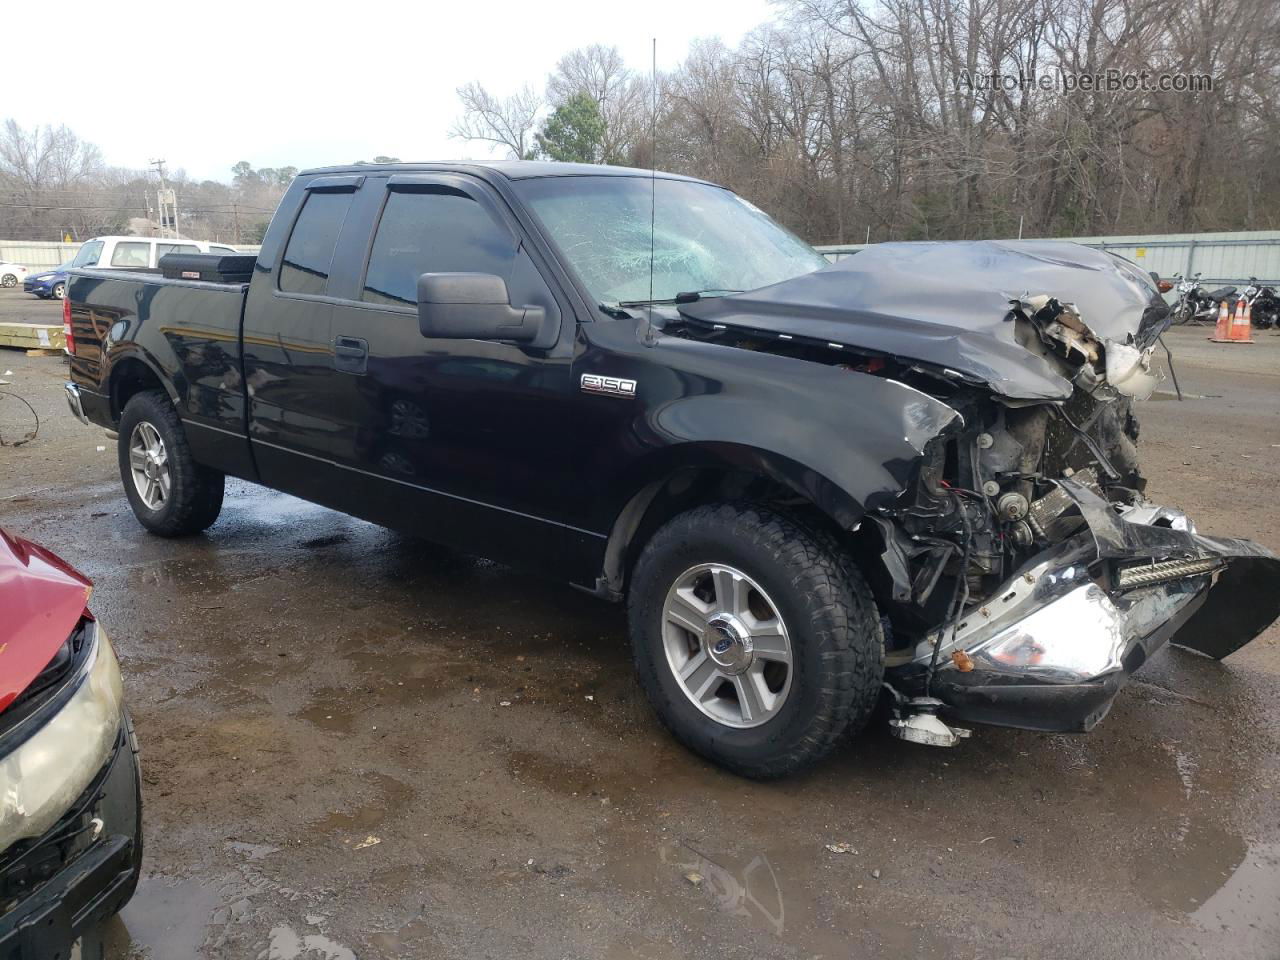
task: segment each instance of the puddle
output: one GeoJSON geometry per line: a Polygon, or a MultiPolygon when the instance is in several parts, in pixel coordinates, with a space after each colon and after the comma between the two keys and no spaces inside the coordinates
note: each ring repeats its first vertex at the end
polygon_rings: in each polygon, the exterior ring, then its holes
{"type": "Polygon", "coordinates": [[[195,879],[173,882],[166,877],[142,877],[134,897],[120,914],[118,923],[124,931],[111,931],[113,939],[124,940],[131,948],[144,948],[154,960],[198,957],[208,938],[214,915],[229,901],[239,898],[225,896],[219,884],[195,879]]]}
{"type": "Polygon", "coordinates": [[[782,890],[773,867],[766,855],[758,854],[739,869],[732,869],[711,859],[683,841],[673,845],[659,847],[659,861],[679,870],[686,883],[694,883],[711,897],[719,911],[727,916],[747,921],[781,937],[785,931],[786,913],[782,890]]]}
{"type": "Polygon", "coordinates": [[[1280,843],[1256,844],[1249,848],[1243,860],[1223,885],[1192,913],[1192,919],[1207,931],[1228,933],[1234,944],[1251,943],[1273,950],[1280,941],[1280,860],[1280,843]]]}
{"type": "Polygon", "coordinates": [[[600,773],[597,766],[561,760],[544,754],[517,750],[509,754],[507,764],[509,772],[515,781],[532,782],[564,796],[592,797],[600,793],[600,773]]]}
{"type": "Polygon", "coordinates": [[[308,960],[356,960],[356,953],[349,948],[336,942],[321,934],[311,933],[300,935],[288,926],[282,925],[271,928],[269,944],[266,950],[259,955],[259,960],[297,960],[304,957],[308,960]]]}
{"type": "Polygon", "coordinates": [[[346,734],[352,732],[354,720],[353,715],[344,708],[351,698],[351,692],[332,689],[317,691],[311,703],[296,714],[298,718],[306,721],[323,730],[346,734]]]}
{"type": "Polygon", "coordinates": [[[413,788],[394,778],[381,774],[366,774],[363,779],[380,795],[379,799],[351,811],[335,811],[315,823],[314,828],[323,833],[343,833],[364,837],[373,829],[381,826],[387,819],[405,811],[416,794],[413,788]]]}

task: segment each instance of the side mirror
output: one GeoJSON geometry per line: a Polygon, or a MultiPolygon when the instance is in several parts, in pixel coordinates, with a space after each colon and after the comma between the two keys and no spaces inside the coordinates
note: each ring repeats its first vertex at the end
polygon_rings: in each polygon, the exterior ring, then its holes
{"type": "Polygon", "coordinates": [[[536,340],[545,319],[545,311],[539,306],[511,306],[505,280],[495,275],[475,273],[424,273],[419,278],[417,288],[419,324],[422,336],[430,338],[493,340],[527,343],[536,340]]]}

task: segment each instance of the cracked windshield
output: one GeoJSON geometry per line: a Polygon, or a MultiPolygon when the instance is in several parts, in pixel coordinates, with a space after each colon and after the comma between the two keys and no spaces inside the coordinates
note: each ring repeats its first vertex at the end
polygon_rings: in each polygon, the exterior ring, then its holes
{"type": "Polygon", "coordinates": [[[522,192],[584,284],[600,302],[608,304],[672,300],[681,293],[698,293],[705,296],[750,290],[819,270],[828,261],[750,203],[723,189],[695,182],[643,177],[595,176],[533,179],[519,184],[522,192]],[[654,278],[650,292],[650,251],[654,278]]]}

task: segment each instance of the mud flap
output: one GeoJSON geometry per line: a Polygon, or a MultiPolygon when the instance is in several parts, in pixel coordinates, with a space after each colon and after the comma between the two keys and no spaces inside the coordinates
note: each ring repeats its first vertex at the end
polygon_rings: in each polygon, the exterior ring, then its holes
{"type": "Polygon", "coordinates": [[[1088,487],[1069,479],[1062,479],[1059,485],[1076,502],[1094,539],[1099,557],[1120,560],[1221,559],[1227,566],[1215,576],[1202,605],[1172,636],[1169,642],[1220,660],[1244,646],[1280,617],[1280,558],[1265,548],[1248,540],[1202,536],[1189,530],[1125,521],[1106,500],[1088,487]]]}

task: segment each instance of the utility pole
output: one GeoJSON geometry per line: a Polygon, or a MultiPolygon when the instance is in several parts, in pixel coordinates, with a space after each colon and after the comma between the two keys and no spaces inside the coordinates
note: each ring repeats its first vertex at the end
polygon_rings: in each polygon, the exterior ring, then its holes
{"type": "Polygon", "coordinates": [[[171,229],[174,238],[179,237],[178,224],[178,216],[175,191],[168,186],[165,174],[165,159],[154,159],[148,162],[151,166],[155,167],[160,181],[160,187],[157,193],[157,198],[161,236],[165,235],[166,228],[171,229]]]}

